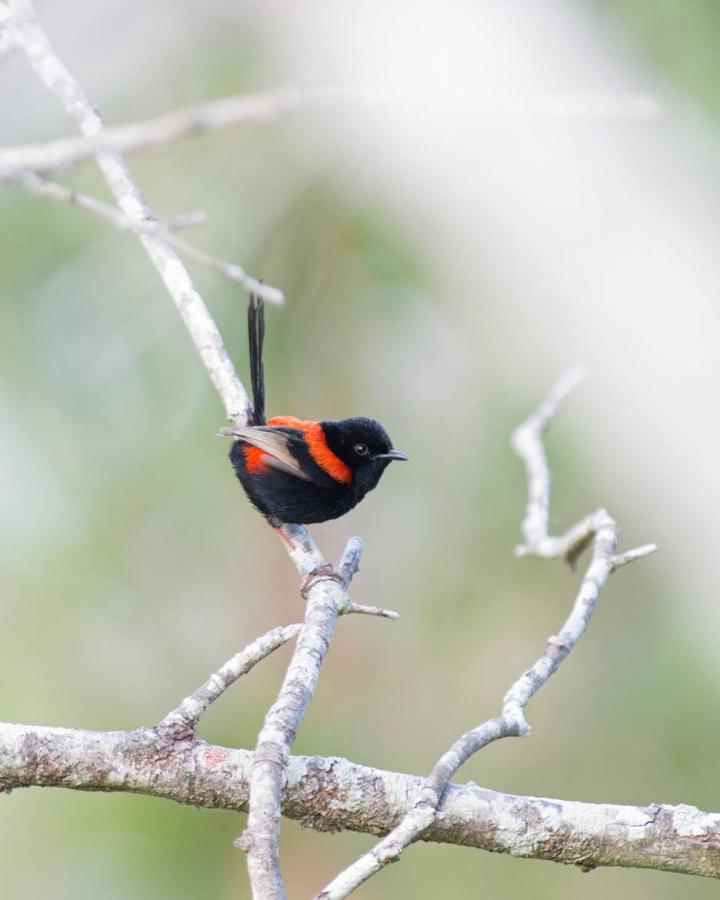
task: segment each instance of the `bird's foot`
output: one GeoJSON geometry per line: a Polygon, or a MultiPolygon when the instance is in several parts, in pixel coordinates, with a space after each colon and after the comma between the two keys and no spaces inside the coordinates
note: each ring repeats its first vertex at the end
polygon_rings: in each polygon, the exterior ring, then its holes
{"type": "Polygon", "coordinates": [[[345,579],[334,565],[327,563],[317,567],[305,576],[301,584],[300,591],[302,596],[307,600],[307,595],[310,589],[315,582],[321,580],[332,580],[336,581],[343,586],[343,588],[347,587],[345,579]]]}

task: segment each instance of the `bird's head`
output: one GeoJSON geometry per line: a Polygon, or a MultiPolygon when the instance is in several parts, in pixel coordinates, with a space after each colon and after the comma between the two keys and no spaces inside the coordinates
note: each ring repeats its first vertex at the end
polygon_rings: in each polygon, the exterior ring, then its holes
{"type": "Polygon", "coordinates": [[[362,417],[356,417],[334,421],[325,421],[321,423],[328,447],[353,471],[353,485],[366,491],[375,487],[388,464],[394,460],[408,460],[407,456],[400,451],[394,449],[386,430],[375,420],[362,417]]]}

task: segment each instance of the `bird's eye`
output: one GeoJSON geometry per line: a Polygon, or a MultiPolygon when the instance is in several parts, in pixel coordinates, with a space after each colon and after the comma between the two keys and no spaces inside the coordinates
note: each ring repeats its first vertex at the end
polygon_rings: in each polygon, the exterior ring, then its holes
{"type": "Polygon", "coordinates": [[[368,453],[368,446],[362,443],[360,443],[355,445],[354,449],[355,453],[359,456],[366,456],[368,453]]]}

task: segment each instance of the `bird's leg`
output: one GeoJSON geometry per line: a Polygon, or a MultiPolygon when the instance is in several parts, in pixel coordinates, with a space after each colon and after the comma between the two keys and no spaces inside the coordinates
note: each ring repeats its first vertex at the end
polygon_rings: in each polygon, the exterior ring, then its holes
{"type": "MultiPolygon", "coordinates": [[[[307,600],[307,593],[314,582],[318,580],[333,580],[338,582],[346,589],[348,585],[348,580],[336,567],[329,563],[322,563],[305,575],[301,583],[300,590],[302,597],[307,600]]],[[[268,516],[268,522],[285,543],[289,550],[294,550],[293,544],[283,529],[283,523],[275,524],[275,520],[268,516]]]]}

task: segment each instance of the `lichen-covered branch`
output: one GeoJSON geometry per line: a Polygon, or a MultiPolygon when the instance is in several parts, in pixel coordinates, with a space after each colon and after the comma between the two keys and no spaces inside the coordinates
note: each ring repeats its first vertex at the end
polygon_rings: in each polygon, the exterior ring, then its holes
{"type": "Polygon", "coordinates": [[[258,737],[250,778],[249,809],[247,828],[236,843],[246,852],[253,896],[257,900],[284,900],[286,895],[279,865],[279,843],[282,785],[290,750],[300,724],[317,685],[320,670],[331,641],[337,620],[346,602],[346,590],[359,565],[362,543],[359,538],[350,538],[337,572],[321,566],[311,578],[314,582],[314,590],[307,592],[307,603],[305,619],[297,641],[295,651],[276,701],[269,709],[258,737]]]}
{"type": "MultiPolygon", "coordinates": [[[[503,794],[471,784],[448,786],[440,815],[420,839],[591,868],[603,866],[639,867],[720,878],[720,813],[703,812],[692,806],[595,804],[503,794]]],[[[0,723],[0,792],[31,785],[84,790],[136,792],[198,807],[246,811],[253,754],[249,751],[214,746],[196,738],[174,738],[166,731],[146,728],[128,732],[101,732],[0,723]]],[[[334,832],[345,829],[379,835],[394,828],[424,784],[421,777],[360,766],[342,758],[290,757],[282,792],[283,814],[315,830],[334,832]]]]}
{"type": "Polygon", "coordinates": [[[558,634],[549,637],[544,653],[516,680],[504,697],[501,715],[485,722],[460,737],[440,758],[418,793],[411,808],[396,827],[374,847],[345,869],[320,892],[317,900],[339,900],[346,897],[375,873],[394,860],[435,821],[450,780],[468,758],[491,742],[500,738],[526,735],[530,730],[525,718],[525,709],[530,699],[546,682],[573,648],[584,632],[595,610],[601,590],[610,574],[622,564],[641,558],[654,550],[653,544],[619,556],[615,555],[618,537],[618,527],[604,509],[594,513],[560,539],[548,538],[550,476],[542,440],[545,429],[554,418],[578,381],[578,374],[574,371],[559,382],[536,412],[517,429],[513,437],[513,444],[526,465],[528,477],[528,498],[523,530],[526,540],[524,552],[575,559],[588,543],[593,543],[593,556],[569,615],[558,634]]]}

